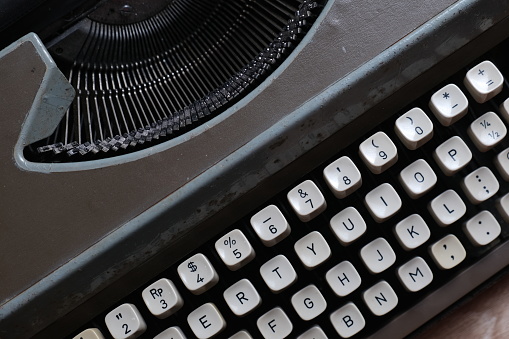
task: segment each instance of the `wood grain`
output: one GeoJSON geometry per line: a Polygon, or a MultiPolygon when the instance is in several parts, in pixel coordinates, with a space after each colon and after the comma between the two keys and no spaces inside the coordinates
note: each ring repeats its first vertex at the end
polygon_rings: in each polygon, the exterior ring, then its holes
{"type": "Polygon", "coordinates": [[[509,338],[509,275],[506,275],[491,286],[448,314],[444,317],[424,330],[416,336],[412,336],[413,339],[444,338],[460,338],[464,339],[473,338],[480,339],[509,338]]]}

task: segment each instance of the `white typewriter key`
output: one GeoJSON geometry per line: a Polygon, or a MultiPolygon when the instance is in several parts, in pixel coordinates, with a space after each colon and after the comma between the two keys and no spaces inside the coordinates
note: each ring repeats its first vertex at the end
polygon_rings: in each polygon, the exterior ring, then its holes
{"type": "Polygon", "coordinates": [[[461,138],[457,136],[454,136],[449,139],[436,148],[433,154],[435,160],[442,170],[446,175],[450,176],[460,170],[468,164],[472,158],[472,154],[469,148],[461,138]]]}
{"type": "Polygon", "coordinates": [[[251,225],[258,236],[265,246],[273,246],[288,236],[291,232],[291,228],[286,219],[279,209],[274,205],[269,205],[254,215],[250,220],[251,225]]]}
{"type": "Polygon", "coordinates": [[[486,167],[480,167],[465,177],[462,183],[462,186],[466,195],[467,195],[470,201],[475,204],[478,204],[490,198],[498,192],[500,186],[498,181],[490,169],[486,167]]]}
{"type": "Polygon", "coordinates": [[[176,326],[167,329],[156,336],[152,339],[186,339],[186,337],[182,331],[178,326],[176,326]]]}
{"type": "Polygon", "coordinates": [[[503,140],[507,133],[507,129],[503,122],[498,115],[493,112],[487,112],[471,123],[468,129],[468,133],[471,139],[479,150],[483,152],[487,151],[503,140]]]}
{"type": "Polygon", "coordinates": [[[406,289],[412,292],[416,292],[423,289],[431,283],[433,279],[433,274],[427,263],[420,257],[415,257],[408,262],[401,266],[398,270],[398,277],[401,282],[406,289]]]}
{"type": "Polygon", "coordinates": [[[395,132],[406,147],[411,150],[415,150],[431,139],[433,135],[433,124],[429,118],[423,110],[417,107],[415,107],[398,118],[395,123],[395,132]]]}
{"type": "Polygon", "coordinates": [[[364,220],[358,211],[353,207],[348,207],[336,214],[330,221],[330,226],[339,241],[344,245],[346,245],[354,241],[364,234],[367,228],[364,220]]]}
{"type": "Polygon", "coordinates": [[[489,100],[499,93],[500,93],[503,87],[503,82],[504,80],[502,75],[495,65],[489,61],[484,61],[479,64],[468,71],[464,79],[464,83],[467,89],[477,102],[483,103],[489,100]]]}
{"type": "Polygon", "coordinates": [[[212,287],[217,283],[219,278],[217,273],[214,268],[205,255],[198,253],[180,264],[177,269],[177,271],[183,283],[192,293],[197,295],[201,294],[212,287]]]}
{"type": "Polygon", "coordinates": [[[371,171],[375,174],[380,174],[397,162],[398,157],[397,148],[389,137],[383,132],[378,132],[360,144],[359,151],[360,156],[371,171]]]}
{"type": "Polygon", "coordinates": [[[184,302],[173,282],[164,278],[155,282],[142,291],[142,297],[149,311],[155,316],[160,319],[166,318],[181,308],[184,302]]]}
{"type": "Polygon", "coordinates": [[[262,315],[257,321],[257,326],[262,335],[266,339],[280,339],[285,338],[290,335],[293,329],[293,325],[288,317],[282,309],[277,307],[262,315]]]}
{"type": "Polygon", "coordinates": [[[434,244],[430,248],[430,252],[433,259],[438,266],[442,269],[450,269],[456,266],[462,262],[466,257],[466,251],[461,243],[455,235],[449,234],[434,244]]]}
{"type": "Polygon", "coordinates": [[[402,205],[402,201],[398,194],[392,186],[388,183],[384,183],[374,189],[367,194],[364,200],[366,206],[374,219],[378,222],[382,222],[388,219],[398,212],[402,205]]]}
{"type": "Polygon", "coordinates": [[[446,226],[450,225],[460,219],[466,212],[466,206],[459,195],[453,190],[447,190],[432,200],[428,205],[428,209],[434,218],[437,223],[441,226],[446,226]]]}
{"type": "Polygon", "coordinates": [[[336,295],[342,297],[346,296],[356,290],[361,284],[361,278],[354,266],[348,261],[344,261],[331,268],[326,274],[326,279],[329,285],[336,295]]]}
{"type": "Polygon", "coordinates": [[[260,268],[260,273],[263,279],[269,288],[275,293],[277,293],[283,290],[295,282],[297,278],[297,275],[292,265],[284,255],[279,255],[264,263],[260,268]]]}
{"type": "Polygon", "coordinates": [[[255,257],[255,253],[250,243],[243,233],[240,230],[236,229],[228,233],[217,241],[216,240],[215,247],[218,254],[230,270],[234,271],[240,268],[249,262],[255,257]]]}
{"type": "Polygon", "coordinates": [[[398,303],[398,298],[396,294],[390,285],[385,281],[381,281],[367,290],[363,294],[363,298],[366,304],[374,315],[381,316],[386,314],[396,307],[398,303]]]}
{"type": "Polygon", "coordinates": [[[385,270],[394,264],[396,260],[396,255],[394,251],[390,245],[385,239],[380,237],[374,240],[363,247],[360,252],[361,257],[367,268],[373,273],[379,273],[385,270]]]}
{"type": "Polygon", "coordinates": [[[315,285],[310,285],[302,289],[292,296],[291,301],[292,304],[297,313],[303,320],[308,321],[313,319],[325,311],[327,305],[326,301],[321,293],[315,285]]]}
{"type": "Polygon", "coordinates": [[[328,338],[321,328],[319,326],[315,326],[300,335],[297,339],[326,339],[328,338]]]}
{"type": "Polygon", "coordinates": [[[330,320],[336,331],[342,338],[349,338],[361,331],[365,327],[366,323],[364,318],[362,314],[354,303],[350,302],[345,305],[339,309],[333,312],[330,316],[330,320]]]}
{"type": "Polygon", "coordinates": [[[295,243],[294,248],[299,258],[304,265],[308,269],[312,269],[319,265],[325,261],[329,258],[331,254],[331,250],[327,242],[323,236],[318,231],[313,231],[302,238],[295,243]]]}
{"type": "Polygon", "coordinates": [[[129,339],[136,338],[146,331],[146,324],[144,320],[135,305],[131,304],[123,304],[109,312],[105,317],[105,322],[108,329],[113,338],[118,339],[129,339]]]}
{"type": "Polygon", "coordinates": [[[437,177],[435,173],[426,161],[422,159],[419,159],[414,162],[401,171],[399,177],[401,183],[403,187],[407,193],[411,198],[416,199],[426,193],[434,187],[437,181],[437,177]]]}
{"type": "Polygon", "coordinates": [[[344,198],[352,193],[362,185],[362,178],[358,169],[349,157],[343,156],[326,167],[323,172],[324,179],[334,195],[338,198],[344,198]]]}
{"type": "Polygon", "coordinates": [[[431,233],[429,228],[421,216],[417,214],[413,214],[402,220],[395,226],[394,231],[396,235],[399,242],[405,250],[411,250],[416,248],[425,243],[430,237],[431,233]]]}
{"type": "Polygon", "coordinates": [[[501,232],[501,228],[500,225],[494,216],[488,211],[482,211],[468,221],[465,223],[464,228],[465,232],[472,243],[477,246],[483,246],[489,244],[499,236],[501,232]]]}
{"type": "Polygon", "coordinates": [[[250,312],[260,305],[262,300],[260,296],[255,288],[250,281],[246,279],[242,279],[225,290],[223,296],[228,305],[234,314],[238,316],[243,316],[250,312]]]}
{"type": "Polygon", "coordinates": [[[498,154],[495,160],[495,164],[500,174],[503,178],[504,180],[509,181],[509,148],[506,149],[498,154]]]}
{"type": "Polygon", "coordinates": [[[441,124],[445,126],[450,126],[461,118],[467,113],[468,101],[463,92],[454,84],[449,84],[433,94],[428,105],[441,124]]]}
{"type": "Polygon", "coordinates": [[[73,338],[74,339],[104,339],[104,337],[98,328],[91,328],[85,330],[73,338]]]}
{"type": "Polygon", "coordinates": [[[252,337],[247,331],[243,330],[234,334],[233,336],[229,337],[229,339],[253,339],[252,337]]]}
{"type": "Polygon", "coordinates": [[[288,201],[301,221],[305,222],[310,221],[326,209],[327,205],[324,196],[314,182],[310,180],[306,180],[291,190],[287,195],[288,201]]]}
{"type": "Polygon", "coordinates": [[[500,109],[501,114],[505,121],[509,123],[509,99],[508,97],[499,107],[499,111],[500,109]]]}
{"type": "Polygon", "coordinates": [[[213,303],[206,303],[195,310],[188,315],[187,319],[190,327],[196,337],[202,339],[210,338],[222,331],[226,326],[226,322],[217,308],[213,303]]]}
{"type": "Polygon", "coordinates": [[[497,209],[505,220],[507,222],[509,222],[509,193],[508,193],[498,200],[497,205],[497,209]]]}

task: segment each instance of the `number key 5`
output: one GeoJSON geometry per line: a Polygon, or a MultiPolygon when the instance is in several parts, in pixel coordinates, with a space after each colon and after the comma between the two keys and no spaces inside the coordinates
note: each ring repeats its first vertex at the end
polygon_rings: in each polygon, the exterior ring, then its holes
{"type": "Polygon", "coordinates": [[[218,254],[230,270],[234,271],[245,265],[255,257],[255,253],[251,245],[243,233],[240,230],[236,229],[228,233],[215,242],[215,247],[218,254]]]}

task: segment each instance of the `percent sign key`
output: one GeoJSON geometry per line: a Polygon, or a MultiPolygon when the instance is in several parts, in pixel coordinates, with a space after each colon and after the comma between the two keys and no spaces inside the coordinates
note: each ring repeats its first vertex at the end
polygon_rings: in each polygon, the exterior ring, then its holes
{"type": "Polygon", "coordinates": [[[255,254],[254,250],[244,234],[239,229],[235,229],[225,235],[216,242],[215,245],[216,250],[219,255],[228,268],[233,271],[237,270],[246,264],[254,258],[255,254]]]}

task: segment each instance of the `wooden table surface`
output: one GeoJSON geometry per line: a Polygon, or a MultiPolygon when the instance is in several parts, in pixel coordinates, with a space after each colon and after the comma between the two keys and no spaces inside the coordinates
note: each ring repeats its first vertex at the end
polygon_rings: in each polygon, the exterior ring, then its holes
{"type": "Polygon", "coordinates": [[[456,308],[439,320],[433,323],[416,336],[412,336],[412,339],[444,338],[459,338],[463,339],[472,338],[480,339],[497,338],[509,338],[509,274],[507,274],[486,289],[482,290],[470,300],[456,308]]]}

